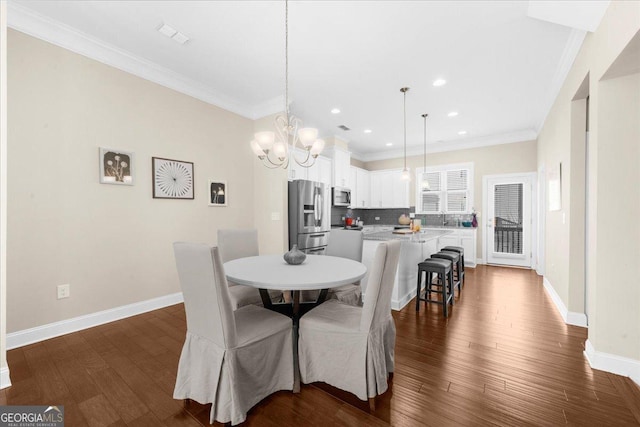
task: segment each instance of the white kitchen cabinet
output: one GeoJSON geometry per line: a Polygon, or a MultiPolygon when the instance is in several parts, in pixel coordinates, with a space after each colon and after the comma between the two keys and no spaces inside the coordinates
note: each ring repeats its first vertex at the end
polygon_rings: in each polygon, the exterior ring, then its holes
{"type": "Polygon", "coordinates": [[[331,160],[325,157],[319,156],[315,161],[314,165],[308,168],[307,168],[307,175],[306,179],[313,181],[319,182],[323,183],[330,188],[331,187],[332,179],[331,175],[332,173],[332,169],[331,160]]]}
{"type": "Polygon", "coordinates": [[[381,185],[383,178],[383,174],[379,172],[370,172],[370,208],[382,208],[382,192],[381,185]]]}
{"type": "MultiPolygon", "coordinates": [[[[304,179],[303,180],[308,179],[308,168],[301,166],[291,157],[288,167],[288,181],[304,179]]],[[[301,150],[297,149],[293,152],[289,154],[294,155],[298,158],[302,160],[306,154],[301,150]]]]}
{"type": "Polygon", "coordinates": [[[446,229],[451,231],[451,233],[444,236],[439,237],[438,246],[438,250],[440,250],[446,246],[459,246],[464,248],[465,264],[466,267],[476,267],[476,249],[477,229],[473,228],[462,228],[460,229],[446,229]]]}
{"type": "Polygon", "coordinates": [[[356,198],[358,208],[368,208],[370,204],[370,176],[368,171],[360,168],[356,168],[356,185],[353,187],[357,187],[357,200],[356,198]]]}
{"type": "Polygon", "coordinates": [[[383,170],[381,171],[373,171],[369,172],[370,180],[370,197],[371,199],[370,208],[409,208],[409,193],[408,182],[401,180],[402,170],[383,170]]]}
{"type": "Polygon", "coordinates": [[[370,179],[369,172],[363,169],[351,166],[350,171],[351,207],[354,208],[370,208],[370,203],[369,191],[370,187],[370,179]]]}
{"type": "MultiPolygon", "coordinates": [[[[292,157],[288,167],[288,180],[308,180],[325,183],[330,188],[332,184],[332,163],[330,159],[319,155],[312,167],[305,167],[298,164],[292,157]]],[[[306,152],[302,150],[296,149],[295,154],[298,159],[305,160],[306,152]]]]}
{"type": "Polygon", "coordinates": [[[403,180],[402,177],[402,170],[394,170],[391,175],[391,180],[393,188],[392,193],[393,200],[392,201],[392,206],[395,208],[409,208],[409,181],[403,180]]]}
{"type": "Polygon", "coordinates": [[[465,259],[465,266],[469,266],[476,267],[476,230],[460,230],[461,238],[461,245],[464,249],[465,259]]]}
{"type": "Polygon", "coordinates": [[[333,175],[332,186],[339,187],[350,188],[350,153],[341,149],[336,147],[333,151],[333,163],[332,167],[333,175]]]}
{"type": "Polygon", "coordinates": [[[359,208],[362,206],[358,206],[358,193],[357,168],[352,166],[350,169],[350,173],[351,195],[351,208],[359,208]]]}

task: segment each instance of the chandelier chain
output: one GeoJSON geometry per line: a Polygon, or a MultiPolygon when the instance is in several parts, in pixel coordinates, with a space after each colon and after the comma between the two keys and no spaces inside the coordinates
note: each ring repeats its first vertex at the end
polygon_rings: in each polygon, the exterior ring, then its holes
{"type": "Polygon", "coordinates": [[[289,126],[289,114],[288,91],[288,0],[285,0],[285,101],[284,99],[285,105],[285,111],[287,122],[287,126],[289,126]]]}

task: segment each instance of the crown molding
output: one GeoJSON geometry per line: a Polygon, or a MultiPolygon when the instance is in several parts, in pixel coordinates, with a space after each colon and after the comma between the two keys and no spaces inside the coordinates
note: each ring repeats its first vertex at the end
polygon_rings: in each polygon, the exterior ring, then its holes
{"type": "Polygon", "coordinates": [[[258,106],[250,107],[240,104],[226,96],[215,93],[205,84],[185,77],[173,71],[100,40],[23,6],[12,0],[8,4],[8,27],[45,41],[84,56],[168,88],[253,120],[281,110],[282,102],[277,99],[270,100],[258,106]],[[276,101],[280,102],[278,108],[274,110],[276,101]]]}
{"type": "MultiPolygon", "coordinates": [[[[427,144],[427,153],[435,153],[477,148],[489,146],[521,142],[533,140],[537,139],[537,134],[532,128],[503,134],[492,135],[481,137],[431,143],[427,144]]],[[[352,156],[358,160],[365,162],[398,158],[403,157],[404,153],[403,149],[395,149],[393,150],[365,154],[356,152],[352,152],[352,156]]],[[[423,147],[413,146],[415,147],[407,147],[407,157],[414,156],[423,155],[423,147]]]]}
{"type": "Polygon", "coordinates": [[[562,54],[548,92],[544,101],[543,109],[544,115],[536,127],[536,134],[539,134],[550,112],[571,68],[581,48],[587,33],[585,30],[572,29],[562,54]]]}
{"type": "Polygon", "coordinates": [[[280,95],[255,106],[246,111],[250,114],[245,117],[255,120],[279,113],[282,113],[284,110],[283,106],[284,104],[284,95],[280,95]]]}

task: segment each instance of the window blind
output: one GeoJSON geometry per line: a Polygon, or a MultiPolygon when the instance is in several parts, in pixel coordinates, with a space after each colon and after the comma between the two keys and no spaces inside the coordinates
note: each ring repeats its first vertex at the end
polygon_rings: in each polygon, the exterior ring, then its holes
{"type": "Polygon", "coordinates": [[[441,209],[440,210],[441,203],[440,199],[441,199],[440,193],[436,192],[430,192],[426,191],[422,193],[422,201],[421,205],[422,209],[422,212],[431,213],[439,213],[441,209]]]}
{"type": "Polygon", "coordinates": [[[468,170],[464,169],[454,170],[447,171],[447,191],[462,190],[468,190],[468,170]]]}

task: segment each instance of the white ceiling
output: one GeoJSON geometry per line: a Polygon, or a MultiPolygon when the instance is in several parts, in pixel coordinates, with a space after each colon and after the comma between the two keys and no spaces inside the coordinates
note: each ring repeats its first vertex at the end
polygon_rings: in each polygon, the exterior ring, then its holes
{"type": "MultiPolygon", "coordinates": [[[[320,127],[322,136],[338,136],[347,140],[356,157],[366,160],[397,156],[402,147],[403,127],[401,86],[410,86],[407,96],[407,141],[409,154],[421,152],[423,140],[422,113],[428,113],[430,152],[535,138],[584,37],[584,31],[528,17],[528,1],[421,2],[413,1],[293,1],[289,3],[290,77],[291,110],[309,126],[320,127]],[[436,77],[447,79],[444,87],[431,86],[436,77]],[[343,124],[352,129],[346,133],[336,128],[343,124]],[[446,117],[449,111],[460,112],[456,118],[446,117]],[[330,114],[333,107],[340,108],[341,114],[330,114]]],[[[31,1],[9,2],[9,25],[126,70],[145,76],[155,81],[254,119],[283,109],[284,77],[284,1],[31,1]],[[183,46],[155,31],[164,22],[192,39],[183,46]]]]}

